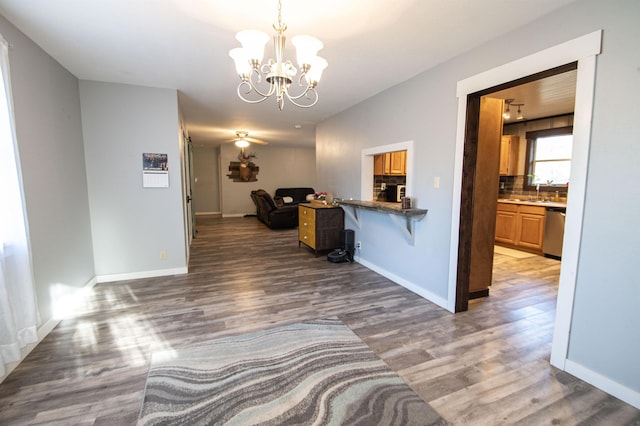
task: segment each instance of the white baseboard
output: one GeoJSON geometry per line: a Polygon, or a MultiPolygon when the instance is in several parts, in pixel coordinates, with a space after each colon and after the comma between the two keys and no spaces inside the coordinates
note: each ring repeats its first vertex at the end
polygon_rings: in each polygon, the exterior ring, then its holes
{"type": "Polygon", "coordinates": [[[633,390],[602,375],[576,362],[567,359],[565,362],[565,371],[617,398],[639,409],[640,409],[640,392],[633,390]]]}
{"type": "Polygon", "coordinates": [[[359,256],[355,256],[354,260],[366,267],[400,285],[416,294],[441,307],[448,310],[448,304],[447,300],[440,297],[427,290],[418,286],[414,283],[407,280],[392,273],[387,270],[360,258],[359,256]]]}
{"type": "Polygon", "coordinates": [[[198,216],[222,216],[222,213],[220,212],[196,212],[195,215],[198,216]]]}
{"type": "Polygon", "coordinates": [[[249,213],[232,213],[222,214],[222,218],[227,218],[244,217],[248,215],[252,215],[255,216],[256,214],[255,212],[251,212],[249,213]]]}
{"type": "Polygon", "coordinates": [[[161,270],[145,271],[130,273],[116,274],[104,275],[100,275],[96,277],[98,283],[102,283],[120,281],[135,279],[148,278],[164,276],[175,275],[179,275],[188,273],[188,267],[181,267],[179,268],[165,269],[161,270]]]}

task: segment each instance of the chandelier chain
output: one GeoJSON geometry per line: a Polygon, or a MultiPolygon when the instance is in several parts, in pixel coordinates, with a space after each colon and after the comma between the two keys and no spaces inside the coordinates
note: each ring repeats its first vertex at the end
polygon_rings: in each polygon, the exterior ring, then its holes
{"type": "Polygon", "coordinates": [[[282,1],[278,0],[278,24],[277,28],[275,24],[273,25],[274,29],[280,33],[285,31],[287,28],[286,24],[283,24],[282,19],[282,1]]]}

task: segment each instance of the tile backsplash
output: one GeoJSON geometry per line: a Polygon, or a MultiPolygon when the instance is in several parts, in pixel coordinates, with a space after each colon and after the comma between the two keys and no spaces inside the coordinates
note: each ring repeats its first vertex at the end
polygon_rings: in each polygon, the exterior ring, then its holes
{"type": "Polygon", "coordinates": [[[386,193],[382,189],[382,184],[384,183],[387,185],[397,185],[406,184],[406,176],[394,176],[378,175],[374,175],[374,190],[373,192],[374,196],[374,200],[381,201],[386,201],[386,193]]]}
{"type": "Polygon", "coordinates": [[[567,194],[568,192],[566,187],[559,187],[557,191],[549,191],[551,192],[542,191],[538,194],[534,191],[524,190],[525,175],[520,175],[518,176],[500,176],[499,191],[499,198],[524,198],[539,197],[544,200],[550,200],[555,198],[557,192],[558,196],[566,200],[567,194]]]}

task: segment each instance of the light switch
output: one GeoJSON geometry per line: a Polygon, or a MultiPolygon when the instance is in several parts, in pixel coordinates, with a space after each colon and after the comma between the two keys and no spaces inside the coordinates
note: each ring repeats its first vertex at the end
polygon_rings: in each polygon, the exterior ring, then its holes
{"type": "Polygon", "coordinates": [[[439,188],[440,184],[440,178],[436,176],[435,178],[434,176],[434,188],[437,189],[439,188]]]}

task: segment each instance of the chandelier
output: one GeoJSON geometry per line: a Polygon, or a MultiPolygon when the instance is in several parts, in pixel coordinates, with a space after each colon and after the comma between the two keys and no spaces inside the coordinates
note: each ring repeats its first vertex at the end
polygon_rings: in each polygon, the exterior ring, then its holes
{"type": "Polygon", "coordinates": [[[237,89],[238,96],[244,101],[250,103],[259,103],[274,95],[279,109],[283,111],[285,98],[298,107],[307,108],[314,106],[318,100],[316,87],[321,77],[322,72],[328,65],[327,61],[316,54],[323,46],[322,42],[316,38],[305,35],[294,36],[291,43],[296,47],[297,61],[300,68],[300,74],[296,77],[298,71],[289,60],[284,61],[283,56],[286,39],[284,35],[287,27],[282,21],[281,10],[283,5],[278,0],[278,22],[272,26],[277,31],[273,38],[275,50],[275,59],[270,59],[263,65],[264,47],[270,37],[266,33],[256,30],[247,30],[241,31],[235,36],[243,47],[232,49],[228,54],[234,59],[237,72],[241,80],[237,89]],[[291,87],[294,80],[297,80],[297,86],[291,87]]]}

